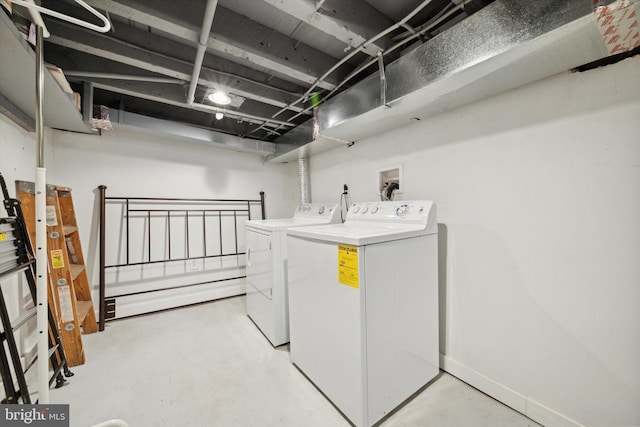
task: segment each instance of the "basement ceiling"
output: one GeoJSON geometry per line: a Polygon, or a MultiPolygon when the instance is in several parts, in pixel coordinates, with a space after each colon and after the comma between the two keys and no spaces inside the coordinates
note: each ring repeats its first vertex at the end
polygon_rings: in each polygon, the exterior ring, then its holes
{"type": "MultiPolygon", "coordinates": [[[[106,106],[122,114],[131,113],[163,119],[253,140],[272,142],[312,117],[311,109],[313,100],[326,101],[378,71],[380,63],[370,61],[381,56],[384,64],[388,64],[485,7],[494,0],[317,0],[189,0],[185,1],[165,0],[85,0],[89,4],[108,17],[113,27],[105,35],[43,15],[51,36],[45,40],[45,61],[61,68],[76,90],[82,93],[85,82],[93,86],[93,104],[106,106]],[[227,91],[234,102],[226,107],[217,106],[206,98],[215,88],[227,91]],[[197,50],[204,27],[206,49],[200,70],[197,64],[197,50]],[[203,23],[207,6],[215,11],[210,31],[203,23]],[[191,86],[195,63],[197,83],[191,86]],[[217,120],[215,112],[223,112],[224,118],[217,120]]],[[[94,17],[70,0],[42,0],[42,6],[82,19],[99,24],[94,17]]]]}

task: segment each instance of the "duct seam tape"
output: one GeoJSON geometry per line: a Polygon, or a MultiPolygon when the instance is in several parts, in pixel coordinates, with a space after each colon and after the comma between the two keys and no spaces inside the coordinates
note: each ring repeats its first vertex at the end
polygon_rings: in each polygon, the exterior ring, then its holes
{"type": "Polygon", "coordinates": [[[595,16],[597,24],[609,53],[611,55],[628,51],[640,46],[640,33],[638,29],[638,15],[631,0],[618,0],[607,6],[599,6],[594,8],[593,12],[595,16]]]}

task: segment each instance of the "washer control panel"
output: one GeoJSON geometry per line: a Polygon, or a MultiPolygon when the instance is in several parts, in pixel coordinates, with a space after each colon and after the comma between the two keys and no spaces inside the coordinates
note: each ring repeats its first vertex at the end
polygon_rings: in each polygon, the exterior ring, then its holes
{"type": "Polygon", "coordinates": [[[350,207],[347,214],[347,221],[381,221],[388,222],[396,221],[401,222],[422,223],[426,224],[431,213],[435,208],[433,201],[382,201],[380,202],[371,202],[353,203],[350,207]]]}
{"type": "Polygon", "coordinates": [[[294,214],[294,217],[308,217],[312,218],[323,217],[331,217],[337,209],[337,205],[314,203],[310,203],[306,204],[302,204],[297,207],[294,214]]]}

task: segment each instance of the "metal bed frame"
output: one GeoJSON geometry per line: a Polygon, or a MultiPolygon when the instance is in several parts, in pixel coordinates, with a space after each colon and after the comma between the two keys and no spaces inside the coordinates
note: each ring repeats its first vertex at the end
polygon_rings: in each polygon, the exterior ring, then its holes
{"type": "Polygon", "coordinates": [[[106,197],[106,185],[98,186],[100,203],[99,260],[99,330],[103,332],[106,319],[113,317],[115,298],[180,288],[244,278],[245,276],[218,279],[117,295],[106,297],[106,269],[142,265],[226,257],[246,254],[238,251],[238,234],[237,219],[243,217],[251,220],[251,208],[259,205],[262,219],[265,219],[265,194],[260,192],[260,199],[215,199],[181,198],[123,197],[106,197]],[[106,207],[108,203],[119,203],[124,205],[125,243],[124,261],[106,265],[106,207]],[[130,220],[131,216],[146,217],[146,244],[147,248],[146,259],[132,261],[130,255],[130,220]],[[166,236],[159,238],[168,248],[167,256],[160,259],[152,259],[151,245],[152,239],[151,218],[165,218],[167,226],[166,236]],[[173,257],[171,253],[171,219],[181,215],[185,216],[185,231],[184,229],[185,249],[185,256],[173,257]],[[189,223],[191,218],[202,218],[202,238],[204,254],[190,255],[189,244],[190,236],[189,223]],[[218,216],[219,253],[207,254],[207,216],[218,216]],[[231,252],[223,252],[223,229],[222,222],[223,216],[233,216],[234,225],[233,236],[235,250],[231,252]],[[161,208],[153,208],[152,205],[161,205],[161,208]]]}

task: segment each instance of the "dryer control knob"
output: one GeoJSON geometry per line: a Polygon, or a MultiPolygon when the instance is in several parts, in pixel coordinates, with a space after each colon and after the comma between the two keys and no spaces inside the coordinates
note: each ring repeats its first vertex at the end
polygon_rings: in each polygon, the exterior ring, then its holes
{"type": "Polygon", "coordinates": [[[325,207],[323,206],[322,205],[319,209],[318,214],[322,215],[325,211],[325,207]]]}
{"type": "Polygon", "coordinates": [[[371,208],[371,214],[373,214],[378,213],[376,212],[380,209],[376,206],[375,206],[371,208]]]}
{"type": "Polygon", "coordinates": [[[366,205],[364,208],[363,206],[361,213],[364,214],[368,211],[368,207],[366,205]]]}
{"type": "Polygon", "coordinates": [[[353,213],[357,213],[360,209],[359,206],[355,205],[353,205],[351,209],[351,210],[353,213]]]}

